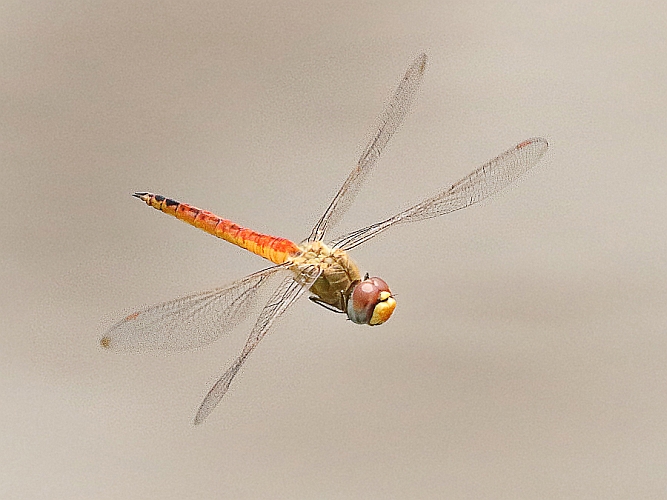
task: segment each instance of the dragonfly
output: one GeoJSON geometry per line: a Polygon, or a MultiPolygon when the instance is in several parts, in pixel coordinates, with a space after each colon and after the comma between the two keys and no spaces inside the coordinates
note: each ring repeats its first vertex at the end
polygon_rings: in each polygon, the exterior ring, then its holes
{"type": "Polygon", "coordinates": [[[148,192],[138,192],[133,195],[154,208],[271,261],[273,265],[220,288],[193,294],[141,309],[127,316],[109,328],[100,340],[101,347],[111,351],[183,350],[209,344],[255,313],[257,319],[241,352],[207,393],[196,414],[194,424],[201,424],[221,401],[243,364],[277,320],[301,297],[308,292],[312,301],[330,310],[344,314],[355,324],[377,326],[387,321],[395,310],[396,300],[387,283],[378,277],[363,276],[347,252],[397,225],[430,219],[465,208],[499,192],[520,178],[536,164],[549,148],[544,138],[534,138],[523,141],[432,196],[391,217],[332,240],[327,239],[327,234],[347,211],[362,186],[374,169],[389,140],[400,126],[413,104],[427,65],[427,54],[421,54],[412,62],[379,118],[379,124],[357,163],[306,239],[298,244],[288,239],[259,233],[199,208],[148,192]]]}

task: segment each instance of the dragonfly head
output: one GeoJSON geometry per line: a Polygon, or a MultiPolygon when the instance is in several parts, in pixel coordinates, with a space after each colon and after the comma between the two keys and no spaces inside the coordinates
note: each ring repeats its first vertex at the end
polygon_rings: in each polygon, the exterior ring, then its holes
{"type": "Polygon", "coordinates": [[[349,296],[347,304],[347,314],[349,319],[358,324],[365,324],[373,326],[381,324],[388,320],[396,307],[396,303],[386,282],[380,278],[376,277],[369,278],[367,277],[355,286],[349,296]]]}

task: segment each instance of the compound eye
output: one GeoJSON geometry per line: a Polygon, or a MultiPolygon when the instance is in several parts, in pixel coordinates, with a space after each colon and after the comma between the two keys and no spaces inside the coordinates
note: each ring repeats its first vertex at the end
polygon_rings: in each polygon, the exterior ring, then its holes
{"type": "Polygon", "coordinates": [[[376,286],[379,291],[385,291],[391,293],[387,283],[382,279],[378,277],[371,277],[366,280],[371,282],[376,286]]]}
{"type": "Polygon", "coordinates": [[[386,321],[391,315],[396,305],[386,282],[380,278],[374,277],[365,280],[356,285],[350,296],[347,307],[347,312],[349,319],[358,324],[379,325],[386,321]]]}

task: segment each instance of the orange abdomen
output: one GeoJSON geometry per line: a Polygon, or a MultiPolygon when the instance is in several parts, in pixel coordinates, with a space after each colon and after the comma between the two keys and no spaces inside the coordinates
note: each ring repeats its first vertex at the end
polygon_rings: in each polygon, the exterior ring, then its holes
{"type": "Polygon", "coordinates": [[[194,226],[267,259],[276,264],[283,264],[288,257],[299,252],[297,245],[288,239],[262,234],[240,226],[229,220],[221,218],[212,213],[156,194],[141,192],[133,195],[154,208],[194,226]]]}

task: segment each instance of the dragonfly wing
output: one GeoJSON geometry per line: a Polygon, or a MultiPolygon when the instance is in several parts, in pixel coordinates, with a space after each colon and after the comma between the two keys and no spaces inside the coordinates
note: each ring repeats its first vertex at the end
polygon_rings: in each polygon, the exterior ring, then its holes
{"type": "Polygon", "coordinates": [[[219,403],[226,393],[233,379],[250,353],[254,350],[276,320],[308,289],[321,273],[320,269],[310,265],[299,276],[285,278],[273,294],[260,314],[256,323],[240,355],[215,384],[207,394],[200,406],[194,420],[195,425],[201,424],[219,403]]]}
{"type": "Polygon", "coordinates": [[[262,294],[257,293],[275,276],[286,270],[284,266],[275,266],[250,275],[227,286],[209,291],[201,292],[145,308],[129,315],[111,327],[102,338],[100,342],[103,347],[113,351],[183,350],[201,346],[209,343],[231,330],[254,310],[258,299],[262,294]]]}
{"type": "Polygon", "coordinates": [[[467,207],[499,192],[517,180],[533,167],[545,153],[548,147],[547,140],[540,138],[532,138],[521,143],[490,161],[441,192],[386,220],[356,231],[337,239],[331,243],[331,247],[350,250],[387,229],[397,224],[422,220],[439,216],[467,207]]]}
{"type": "Polygon", "coordinates": [[[308,241],[322,241],[328,228],[337,222],[347,210],[367,177],[375,165],[387,143],[407,115],[423,77],[427,59],[426,54],[421,54],[410,66],[395,92],[379,118],[380,125],[361,156],[356,167],[352,171],[309,236],[308,241]]]}

